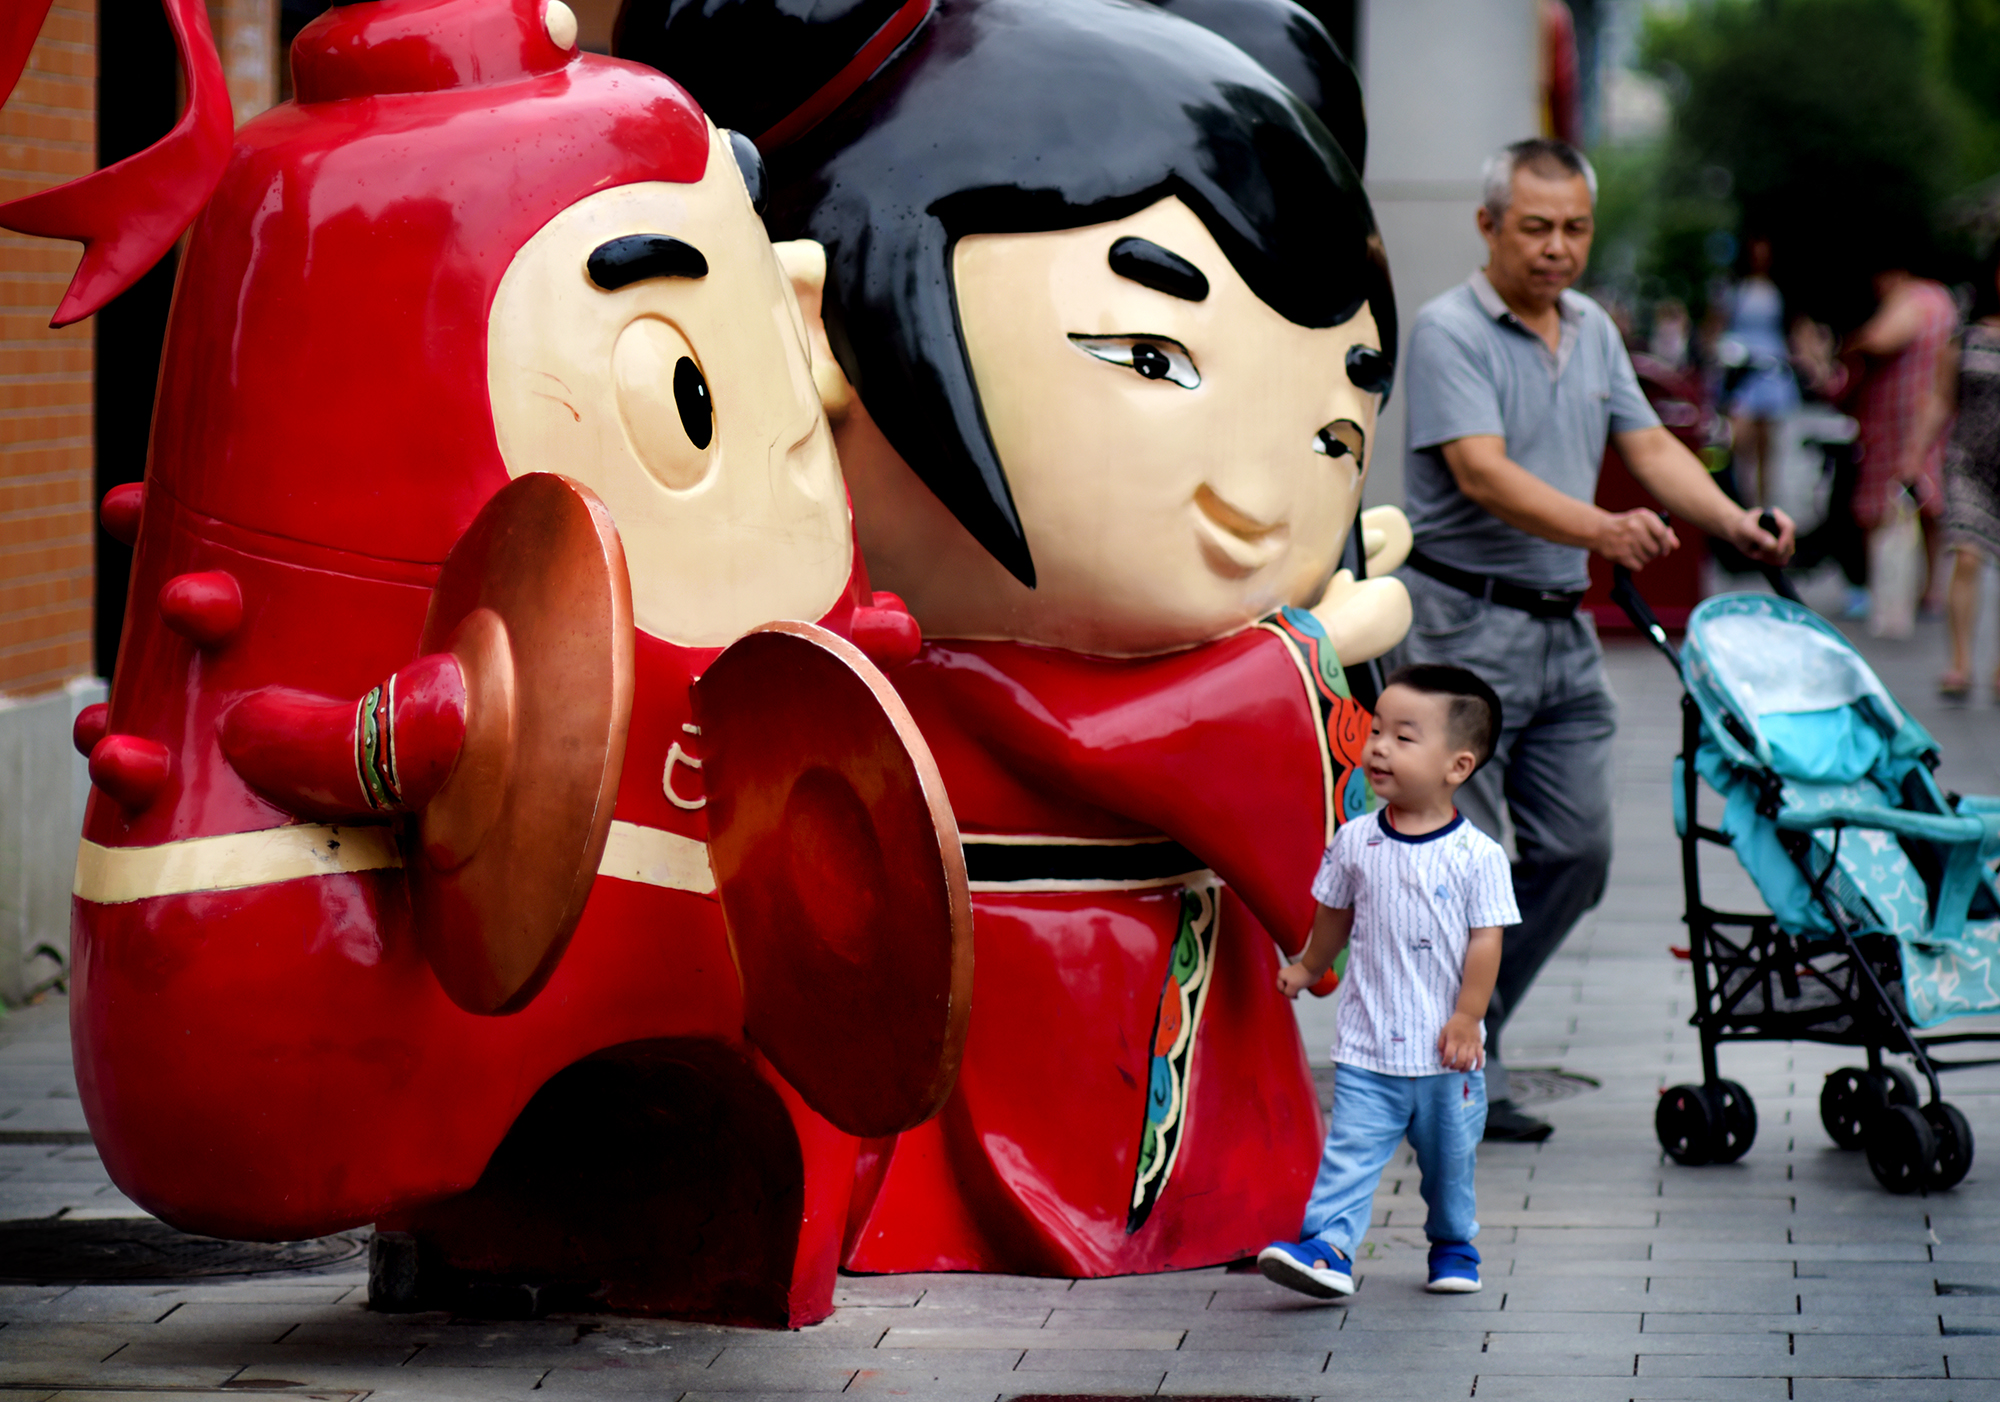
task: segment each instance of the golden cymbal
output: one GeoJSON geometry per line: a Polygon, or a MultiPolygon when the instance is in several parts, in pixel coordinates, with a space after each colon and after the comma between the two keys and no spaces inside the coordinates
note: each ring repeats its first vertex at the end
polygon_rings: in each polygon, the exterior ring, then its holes
{"type": "Polygon", "coordinates": [[[779,622],[755,630],[727,648],[695,686],[693,700],[703,742],[710,858],[745,996],[745,1032],[814,1109],[849,1134],[878,1137],[914,1126],[938,1111],[952,1087],[963,1048],[972,986],[972,916],[959,836],[934,760],[901,700],[882,673],[852,644],[812,624],[779,622]]]}
{"type": "Polygon", "coordinates": [[[422,812],[408,870],[418,939],[447,994],[468,1011],[489,1014],[515,1011],[532,999],[556,967],[590,892],[609,831],[633,701],[634,639],[629,580],[620,539],[608,512],[586,487],[559,474],[521,476],[493,497],[449,555],[434,591],[418,652],[450,651],[459,661],[467,694],[466,741],[449,779],[422,812]]]}

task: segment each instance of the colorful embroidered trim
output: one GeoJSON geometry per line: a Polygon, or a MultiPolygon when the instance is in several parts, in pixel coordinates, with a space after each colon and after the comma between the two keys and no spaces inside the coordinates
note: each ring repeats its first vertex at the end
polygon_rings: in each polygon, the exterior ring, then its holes
{"type": "Polygon", "coordinates": [[[394,678],[372,689],[356,704],[355,751],[357,777],[363,793],[372,808],[379,811],[400,807],[399,785],[396,780],[391,721],[394,701],[394,678]]]}
{"type": "Polygon", "coordinates": [[[1324,748],[1330,763],[1328,772],[1332,825],[1337,826],[1372,810],[1375,800],[1361,765],[1364,749],[1372,728],[1372,714],[1353,697],[1337,655],[1320,621],[1306,610],[1287,607],[1260,622],[1260,626],[1277,635],[1292,649],[1310,680],[1318,710],[1324,748]]]}
{"type": "Polygon", "coordinates": [[[1179,930],[1173,946],[1154,1029],[1146,1110],[1141,1128],[1134,1187],[1126,1228],[1129,1236],[1145,1224],[1172,1171],[1185,1130],[1194,1044],[1211,981],[1218,918],[1218,886],[1191,886],[1183,889],[1179,930]]]}

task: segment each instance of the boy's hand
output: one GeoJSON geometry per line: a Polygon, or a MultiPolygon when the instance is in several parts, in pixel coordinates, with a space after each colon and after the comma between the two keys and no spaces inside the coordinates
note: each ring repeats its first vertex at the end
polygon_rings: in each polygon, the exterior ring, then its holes
{"type": "Polygon", "coordinates": [[[1317,982],[1317,978],[1309,972],[1303,962],[1294,962],[1281,969],[1278,979],[1278,988],[1287,998],[1296,999],[1301,991],[1310,987],[1317,982]]]}
{"type": "Polygon", "coordinates": [[[1458,1071],[1469,1071],[1483,1067],[1484,1058],[1479,1029],[1479,1020],[1458,1012],[1447,1021],[1440,1035],[1438,1046],[1440,1058],[1448,1068],[1458,1071]]]}

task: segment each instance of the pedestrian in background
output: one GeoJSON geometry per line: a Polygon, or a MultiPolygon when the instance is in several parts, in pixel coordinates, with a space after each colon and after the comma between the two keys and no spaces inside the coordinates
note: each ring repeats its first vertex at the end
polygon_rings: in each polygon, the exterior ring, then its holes
{"type": "Polygon", "coordinates": [[[1771,502],[1772,425],[1796,414],[1801,403],[1790,360],[1783,296],[1770,275],[1773,261],[1772,244],[1768,238],[1752,237],[1747,246],[1746,273],[1727,294],[1727,322],[1719,349],[1725,375],[1724,409],[1730,420],[1738,488],[1754,506],[1771,502]]]}
{"type": "MultiPolygon", "coordinates": [[[[1926,417],[1925,432],[1934,438],[1948,422],[1952,424],[1942,460],[1943,547],[1955,557],[1946,598],[1951,663],[1939,681],[1939,694],[1950,700],[1970,697],[1980,578],[1986,563],[2000,555],[2000,241],[1987,257],[1974,289],[1973,319],[1957,342],[1948,344],[1939,356],[1936,391],[1926,417]]],[[[1996,668],[1992,691],[2000,700],[2000,668],[1996,668]]]]}
{"type": "Polygon", "coordinates": [[[1943,509],[1941,477],[1942,435],[1931,406],[1935,394],[1940,357],[1956,332],[1959,314],[1949,291],[1936,281],[1914,275],[1903,258],[1892,253],[1881,255],[1871,281],[1878,308],[1847,341],[1842,362],[1831,368],[1818,389],[1828,398],[1843,401],[1860,425],[1860,471],[1851,509],[1861,530],[1872,533],[1890,522],[1900,492],[1909,490],[1923,525],[1928,559],[1923,589],[1926,607],[1938,606],[1938,521],[1943,509]]]}
{"type": "Polygon", "coordinates": [[[1539,139],[1514,143],[1487,162],[1477,224],[1489,251],[1486,268],[1425,306],[1414,321],[1404,379],[1410,397],[1406,495],[1416,544],[1403,577],[1414,602],[1408,661],[1466,666],[1493,685],[1505,717],[1493,760],[1459,789],[1458,804],[1470,820],[1497,840],[1504,809],[1515,829],[1512,876],[1522,920],[1504,930],[1501,966],[1487,1017],[1488,1139],[1539,1140],[1552,1128],[1513,1105],[1500,1049],[1500,1031],[1551,954],[1604,891],[1611,853],[1610,758],[1616,711],[1592,623],[1579,615],[1590,552],[1636,570],[1675,547],[1678,538],[1652,509],[1610,513],[1592,502],[1608,437],[1615,443],[1635,478],[1676,514],[1761,559],[1781,563],[1792,549],[1792,524],[1781,515],[1776,537],[1719,489],[1699,461],[1663,427],[1642,393],[1617,329],[1598,303],[1569,289],[1584,270],[1594,230],[1595,175],[1585,157],[1566,143],[1539,139]]]}

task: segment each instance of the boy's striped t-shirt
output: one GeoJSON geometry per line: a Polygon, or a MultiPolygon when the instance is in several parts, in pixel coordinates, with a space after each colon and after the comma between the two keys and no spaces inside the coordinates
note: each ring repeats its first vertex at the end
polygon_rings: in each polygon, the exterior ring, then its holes
{"type": "Polygon", "coordinates": [[[1446,826],[1412,838],[1393,830],[1384,809],[1341,826],[1327,850],[1312,888],[1315,899],[1330,908],[1354,910],[1347,965],[1340,987],[1334,1060],[1389,1075],[1422,1076],[1449,1071],[1438,1056],[1438,1037],[1457,1004],[1471,929],[1520,922],[1509,865],[1501,846],[1457,814],[1446,826]]]}

